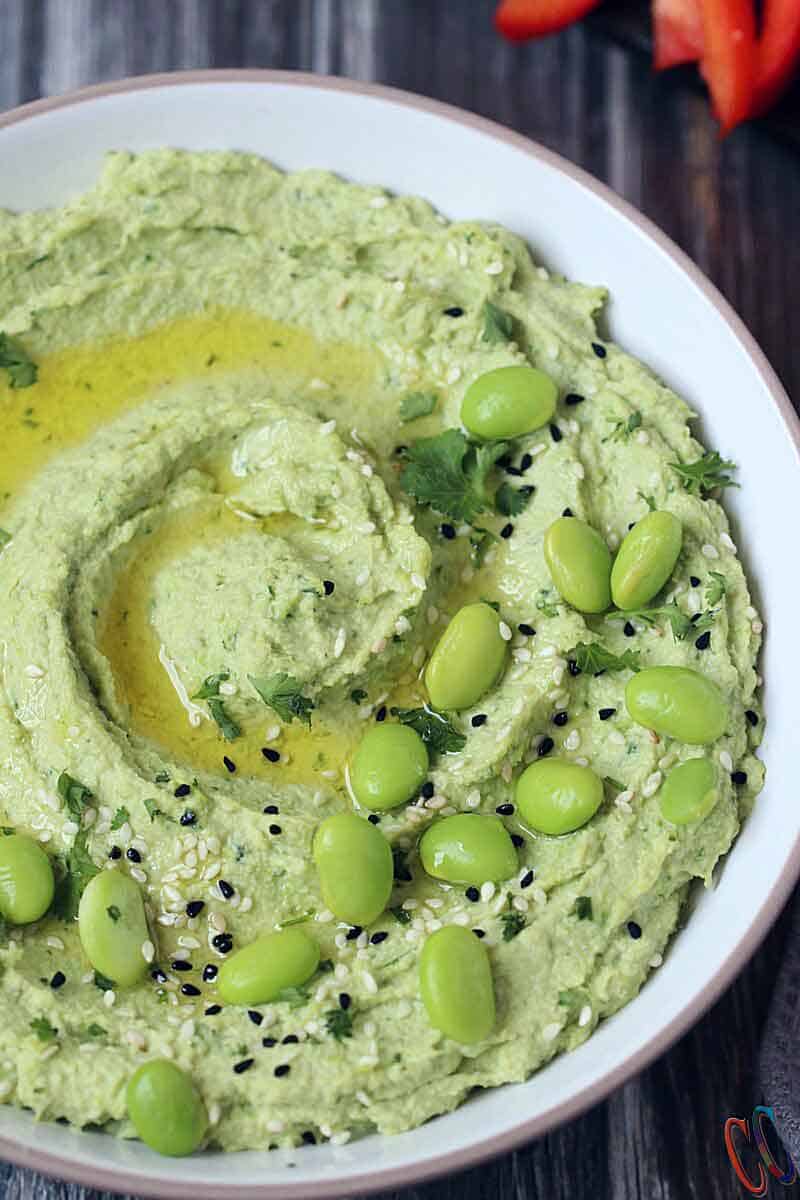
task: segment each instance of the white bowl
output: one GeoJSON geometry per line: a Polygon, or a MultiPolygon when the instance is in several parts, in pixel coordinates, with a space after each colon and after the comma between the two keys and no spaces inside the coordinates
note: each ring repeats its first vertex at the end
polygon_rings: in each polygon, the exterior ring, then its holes
{"type": "Polygon", "coordinates": [[[800,641],[796,629],[800,566],[788,531],[800,512],[800,425],[778,380],[738,318],[686,257],[630,207],[567,162],[499,126],[446,106],[395,91],[304,75],[245,71],[194,73],[126,81],[27,106],[0,118],[0,207],[20,209],[56,205],[92,184],[108,149],[168,146],[253,150],[285,168],[324,167],[356,180],[424,196],[449,217],[492,219],[524,236],[542,260],[578,280],[607,283],[611,288],[610,335],[656,370],[701,413],[703,439],[739,463],[740,490],[725,495],[768,628],[763,667],[768,724],[762,752],[768,766],[767,785],[725,865],[716,889],[702,895],[689,922],[639,996],[578,1049],[554,1061],[526,1083],[481,1093],[453,1113],[396,1138],[377,1136],[343,1147],[324,1146],[268,1153],[204,1154],[182,1160],[161,1159],[140,1144],[33,1122],[28,1114],[0,1106],[0,1155],[24,1165],[103,1188],[150,1195],[240,1200],[330,1197],[388,1188],[459,1169],[530,1139],[583,1111],[661,1053],[709,1007],[755,950],[785,901],[800,870],[800,807],[796,800],[796,695],[800,673],[800,641]]]}

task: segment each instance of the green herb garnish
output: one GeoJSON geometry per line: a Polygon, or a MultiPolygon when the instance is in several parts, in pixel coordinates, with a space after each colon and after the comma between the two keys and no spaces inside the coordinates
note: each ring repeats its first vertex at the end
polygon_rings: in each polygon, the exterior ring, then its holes
{"type": "Polygon", "coordinates": [[[17,341],[10,338],[4,333],[0,332],[0,369],[4,369],[8,372],[9,380],[9,386],[13,389],[20,389],[29,387],[37,382],[38,367],[17,341]]]}
{"type": "Polygon", "coordinates": [[[354,704],[359,705],[368,698],[368,692],[361,688],[354,688],[350,694],[350,699],[354,704]]]}
{"type": "Polygon", "coordinates": [[[407,883],[412,881],[413,877],[407,863],[408,851],[396,846],[392,848],[393,870],[393,878],[397,881],[403,883],[407,883]]]}
{"type": "Polygon", "coordinates": [[[62,874],[56,885],[53,903],[51,909],[53,915],[66,922],[73,920],[77,917],[80,899],[87,884],[100,871],[88,854],[87,841],[88,835],[86,830],[81,830],[76,837],[71,849],[62,861],[62,874]]]}
{"type": "Polygon", "coordinates": [[[401,487],[420,503],[456,520],[472,523],[478,514],[492,507],[492,502],[486,486],[487,478],[495,462],[507,449],[506,444],[500,442],[483,445],[471,444],[459,429],[449,429],[436,436],[418,440],[405,452],[406,462],[400,478],[401,487]]]}
{"type": "Polygon", "coordinates": [[[120,909],[115,905],[111,905],[106,910],[109,917],[115,923],[119,921],[122,915],[120,909]]]}
{"type": "Polygon", "coordinates": [[[92,1023],[86,1028],[86,1033],[89,1038],[94,1039],[104,1037],[108,1034],[105,1028],[96,1023],[92,1023]]]}
{"type": "Polygon", "coordinates": [[[515,910],[509,908],[509,911],[504,912],[500,915],[500,919],[502,927],[502,937],[504,942],[509,942],[515,938],[522,930],[526,925],[526,921],[523,915],[515,910]]]}
{"type": "Polygon", "coordinates": [[[466,744],[466,737],[456,730],[445,715],[431,708],[402,709],[393,707],[391,711],[392,715],[397,716],[400,722],[411,727],[417,732],[433,754],[454,753],[463,749],[466,744]]]}
{"type": "Polygon", "coordinates": [[[111,831],[118,831],[124,824],[130,820],[130,815],[128,809],[124,806],[120,806],[116,811],[110,825],[111,831]]]}
{"type": "Polygon", "coordinates": [[[542,589],[538,592],[535,604],[538,611],[542,612],[544,616],[551,618],[557,617],[559,611],[558,606],[558,602],[550,599],[552,594],[550,589],[542,589]]]}
{"type": "Polygon", "coordinates": [[[627,441],[633,433],[642,426],[642,417],[641,412],[636,411],[627,418],[616,422],[613,426],[611,431],[603,441],[604,443],[610,441],[627,441]]]}
{"type": "Polygon", "coordinates": [[[713,570],[709,572],[709,579],[706,585],[705,592],[705,600],[707,605],[712,608],[721,601],[726,594],[727,590],[727,582],[726,577],[721,573],[713,570]]]}
{"type": "Polygon", "coordinates": [[[311,712],[315,706],[313,701],[302,695],[300,683],[290,675],[281,672],[267,677],[247,676],[250,682],[264,703],[275,711],[282,720],[290,723],[296,718],[310,726],[311,722],[311,712]]]}
{"type": "Polygon", "coordinates": [[[115,982],[98,971],[94,971],[94,983],[97,988],[104,992],[115,990],[115,982]]]}
{"type": "Polygon", "coordinates": [[[397,922],[402,925],[409,924],[411,921],[411,913],[399,906],[391,908],[388,910],[397,922]]]}
{"type": "Polygon", "coordinates": [[[569,652],[567,657],[575,662],[579,670],[588,674],[599,675],[605,671],[614,672],[624,670],[638,671],[640,667],[640,656],[638,652],[627,650],[621,655],[616,655],[597,642],[588,644],[580,643],[569,652]]]}
{"type": "Polygon", "coordinates": [[[327,1011],[324,1015],[326,1031],[337,1041],[352,1037],[352,1016],[350,1011],[339,1008],[327,1011]]]}
{"type": "Polygon", "coordinates": [[[86,807],[93,798],[93,794],[90,789],[64,771],[60,775],[57,782],[57,791],[72,816],[79,821],[86,807]]]}
{"type": "Polygon", "coordinates": [[[151,822],[155,820],[156,817],[160,817],[168,821],[174,822],[175,818],[161,809],[155,799],[151,798],[145,798],[143,802],[145,808],[150,818],[151,822]]]}
{"type": "Polygon", "coordinates": [[[575,914],[579,920],[593,920],[592,902],[591,897],[585,896],[581,896],[576,899],[575,906],[575,914]]]}
{"type": "Polygon", "coordinates": [[[4,529],[0,528],[0,551],[12,541],[12,536],[9,532],[4,529]]]}
{"type": "Polygon", "coordinates": [[[484,322],[482,341],[492,344],[507,342],[513,337],[514,323],[513,317],[507,312],[487,300],[484,304],[482,311],[484,322]]]}
{"type": "Polygon", "coordinates": [[[429,415],[435,410],[438,400],[437,394],[430,392],[410,392],[403,397],[400,402],[399,417],[401,422],[406,423],[429,415]]]}
{"type": "Polygon", "coordinates": [[[504,482],[498,489],[495,495],[495,506],[501,514],[511,517],[519,515],[527,506],[535,489],[529,485],[518,488],[512,487],[508,482],[504,482]]]}
{"type": "Polygon", "coordinates": [[[58,1030],[44,1017],[37,1017],[30,1021],[30,1027],[36,1035],[39,1040],[43,1042],[52,1042],[58,1037],[58,1030]]]}
{"type": "Polygon", "coordinates": [[[739,487],[730,477],[729,472],[736,469],[736,463],[722,459],[717,451],[706,451],[699,460],[692,463],[680,463],[674,462],[669,464],[678,474],[682,480],[685,488],[690,494],[703,498],[715,490],[728,487],[739,487]]]}
{"type": "Polygon", "coordinates": [[[310,993],[308,987],[293,987],[292,986],[281,989],[275,998],[274,1003],[287,1003],[290,1009],[297,1009],[304,1006],[308,1002],[310,997],[310,993]]]}
{"type": "Polygon", "coordinates": [[[205,700],[208,704],[210,714],[218,726],[225,740],[232,741],[239,737],[241,733],[241,728],[235,720],[228,715],[223,699],[220,695],[220,684],[227,681],[230,677],[229,672],[220,672],[207,677],[192,699],[197,700],[205,700]]]}

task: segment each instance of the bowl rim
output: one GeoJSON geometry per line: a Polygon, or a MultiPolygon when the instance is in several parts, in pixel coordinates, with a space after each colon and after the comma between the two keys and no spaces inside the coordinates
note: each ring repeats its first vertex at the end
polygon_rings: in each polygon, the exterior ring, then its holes
{"type": "MultiPolygon", "coordinates": [[[[291,86],[351,93],[428,113],[503,142],[560,173],[609,206],[658,246],[714,308],[749,357],[770,396],[800,462],[800,420],[780,380],[753,335],[720,291],[681,248],[648,218],[609,187],[561,155],[497,122],[451,104],[390,86],[301,71],[249,68],[182,70],[133,76],[92,85],[27,103],[0,114],[0,131],[43,114],[123,93],[183,85],[252,84],[291,86]]],[[[768,933],[800,877],[800,843],[798,839],[746,933],[713,976],[668,1025],[658,1030],[644,1046],[575,1095],[544,1114],[521,1121],[501,1134],[478,1140],[468,1149],[446,1151],[424,1162],[362,1173],[332,1182],[246,1185],[232,1184],[224,1193],[239,1200],[261,1200],[268,1195],[275,1200],[321,1200],[348,1195],[361,1195],[424,1182],[475,1165],[514,1149],[590,1109],[665,1052],[699,1020],[737,976],[768,933]]],[[[162,1198],[183,1197],[220,1200],[220,1185],[141,1176],[127,1171],[88,1165],[42,1148],[30,1149],[0,1134],[0,1153],[11,1163],[95,1188],[162,1198]]]]}

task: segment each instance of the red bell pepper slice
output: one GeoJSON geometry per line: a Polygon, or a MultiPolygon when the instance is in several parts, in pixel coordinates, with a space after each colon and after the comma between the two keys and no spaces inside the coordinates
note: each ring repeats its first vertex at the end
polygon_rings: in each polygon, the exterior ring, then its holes
{"type": "Polygon", "coordinates": [[[502,0],[495,14],[495,27],[508,39],[518,41],[554,33],[581,19],[598,6],[601,0],[502,0]]]}
{"type": "Polygon", "coordinates": [[[763,12],[761,35],[757,45],[754,96],[752,106],[752,115],[760,115],[769,109],[785,89],[796,70],[800,67],[800,0],[765,0],[763,12]]]}
{"type": "Polygon", "coordinates": [[[753,0],[700,0],[703,28],[704,49],[701,70],[708,84],[715,113],[724,135],[750,115],[753,98],[756,66],[756,38],[755,9],[753,0]]]}
{"type": "Polygon", "coordinates": [[[653,0],[652,10],[654,37],[654,69],[660,71],[685,63],[699,61],[703,52],[703,24],[698,0],[653,0]]]}

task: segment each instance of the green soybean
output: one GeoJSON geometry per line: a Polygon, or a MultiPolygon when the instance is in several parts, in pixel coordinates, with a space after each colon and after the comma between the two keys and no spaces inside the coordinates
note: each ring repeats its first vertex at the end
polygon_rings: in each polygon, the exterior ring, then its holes
{"type": "Polygon", "coordinates": [[[527,365],[512,365],[492,370],[478,377],[466,390],[461,409],[461,420],[466,429],[475,436],[485,440],[494,440],[517,437],[540,428],[553,418],[558,392],[555,382],[541,370],[527,365]]]}
{"type": "Polygon", "coordinates": [[[560,835],[572,832],[585,825],[594,815],[604,799],[603,782],[590,768],[557,758],[548,758],[532,763],[519,777],[516,787],[516,805],[522,820],[533,830],[550,835],[560,835]]]}
{"type": "Polygon", "coordinates": [[[598,532],[585,522],[575,517],[560,517],[549,526],[544,536],[544,554],[554,584],[563,599],[579,611],[587,613],[603,613],[611,604],[610,578],[611,570],[611,555],[607,545],[598,532]]]}
{"type": "Polygon", "coordinates": [[[148,964],[143,954],[143,945],[150,939],[141,891],[135,881],[118,870],[104,870],[89,881],[81,897],[78,914],[78,930],[83,949],[93,968],[122,988],[132,987],[143,977],[148,969],[148,964]]]}
{"type": "Polygon", "coordinates": [[[353,925],[370,925],[384,910],[390,897],[393,881],[393,858],[388,842],[377,827],[353,813],[342,812],[323,821],[314,835],[313,854],[317,868],[323,900],[328,909],[340,920],[353,925]]]}
{"type": "Polygon", "coordinates": [[[720,690],[713,681],[693,669],[677,666],[661,666],[643,669],[630,679],[625,690],[626,707],[633,720],[656,733],[690,744],[706,744],[714,741],[724,732],[728,718],[727,704],[720,690]]]}
{"type": "Polygon", "coordinates": [[[508,645],[500,633],[501,620],[497,612],[488,604],[481,602],[462,607],[451,620],[435,648],[425,672],[425,682],[432,706],[441,710],[460,710],[473,706],[497,682],[507,663],[508,645]]]}
{"type": "Polygon", "coordinates": [[[417,792],[426,779],[429,763],[427,748],[419,734],[409,726],[392,723],[375,725],[364,735],[353,757],[350,772],[350,781],[353,793],[359,804],[376,811],[388,810],[406,802],[417,792]]]}
{"type": "Polygon", "coordinates": [[[319,946],[315,939],[300,929],[292,927],[278,932],[263,935],[226,959],[220,968],[217,983],[219,995],[226,1004],[257,1005],[272,1002],[284,988],[300,986],[312,977],[318,966],[320,958],[319,946]]]}
{"type": "Polygon", "coordinates": [[[683,532],[681,522],[671,513],[664,511],[652,511],[639,521],[624,539],[615,558],[611,573],[611,591],[613,602],[619,609],[626,610],[640,608],[647,603],[660,591],[671,575],[681,550],[683,532]]]}
{"type": "Polygon", "coordinates": [[[662,816],[673,825],[685,825],[700,821],[711,812],[719,799],[717,770],[712,762],[706,758],[692,758],[673,768],[668,774],[660,791],[659,798],[662,816]]]}
{"type": "Polygon", "coordinates": [[[54,877],[49,858],[39,844],[30,837],[20,834],[13,834],[0,837],[0,914],[12,924],[21,925],[33,922],[41,918],[49,908],[54,896],[54,877]]]}
{"type": "Polygon", "coordinates": [[[422,865],[428,875],[452,883],[479,885],[486,881],[505,880],[517,871],[518,857],[510,836],[499,816],[463,813],[443,818],[430,826],[421,839],[419,849],[422,865]]]}
{"type": "Polygon", "coordinates": [[[208,1126],[208,1117],[202,1098],[189,1076],[174,1063],[163,1059],[157,1059],[144,1063],[130,1078],[126,1091],[128,1115],[141,1141],[160,1154],[170,1156],[185,1156],[194,1152],[204,1139],[208,1126]]]}
{"type": "Polygon", "coordinates": [[[420,956],[419,975],[420,994],[431,1025],[453,1040],[466,1044],[476,1043],[488,1037],[495,1025],[495,999],[491,967],[486,949],[471,930],[458,926],[447,926],[427,937],[420,956]]]}

